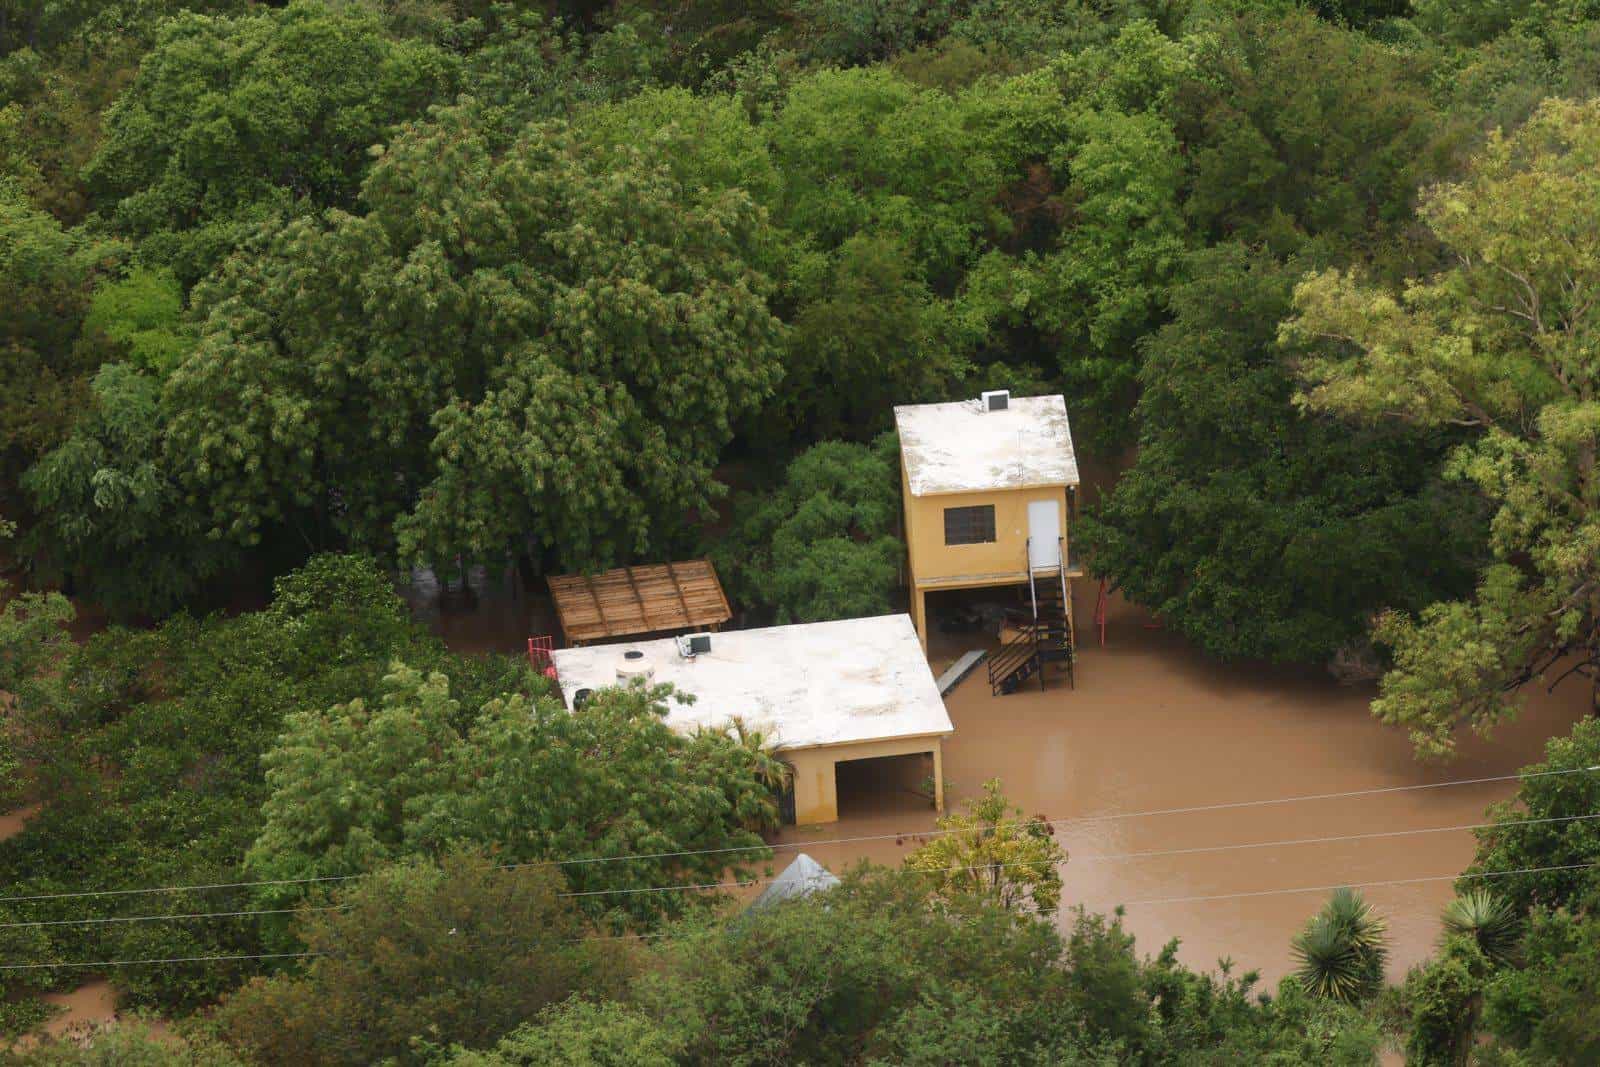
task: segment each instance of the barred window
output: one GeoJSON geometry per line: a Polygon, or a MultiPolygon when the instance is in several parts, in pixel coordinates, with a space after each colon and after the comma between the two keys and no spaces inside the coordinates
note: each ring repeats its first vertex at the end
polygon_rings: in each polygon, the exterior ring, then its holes
{"type": "Polygon", "coordinates": [[[995,508],[991,505],[946,508],[944,512],[945,544],[952,545],[990,543],[995,541],[995,508]]]}

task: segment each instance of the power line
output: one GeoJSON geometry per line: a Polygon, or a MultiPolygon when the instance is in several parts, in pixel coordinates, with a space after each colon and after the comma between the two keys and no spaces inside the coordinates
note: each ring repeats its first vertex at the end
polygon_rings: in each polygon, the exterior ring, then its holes
{"type": "Polygon", "coordinates": [[[223,955],[125,960],[91,961],[35,964],[0,964],[0,970],[24,970],[121,966],[141,964],[163,964],[197,962],[253,960],[288,958],[300,958],[323,955],[320,953],[306,952],[284,953],[233,955],[223,955]]]}
{"type": "MultiPolygon", "coordinates": [[[[1045,825],[1060,827],[1140,818],[1188,814],[1310,801],[1345,799],[1405,791],[1485,784],[1600,771],[1600,764],[1583,767],[1408,785],[1319,794],[1307,794],[1276,798],[1054,819],[1030,819],[1002,820],[994,825],[1045,825]]],[[[758,846],[739,846],[710,849],[542,861],[546,865],[582,865],[638,859],[676,858],[767,849],[774,851],[813,848],[911,838],[931,838],[962,831],[932,829],[758,846]]]]}
{"type": "MultiPolygon", "coordinates": [[[[1600,819],[1600,813],[1522,820],[1500,823],[1482,823],[1232,844],[1079,856],[1060,861],[1059,867],[1071,862],[1129,860],[1279,847],[1286,847],[1402,837],[1420,834],[1468,831],[1493,827],[1511,827],[1572,822],[1600,819]]],[[[145,915],[141,916],[39,921],[0,922],[0,929],[163,921],[284,914],[306,911],[347,910],[351,905],[334,905],[213,912],[145,915]]],[[[680,884],[564,892],[556,895],[563,898],[695,890],[734,889],[771,884],[780,879],[772,878],[692,884],[680,884]]],[[[939,868],[913,873],[932,873],[976,869],[1000,869],[1006,865],[986,865],[978,867],[939,868]]],[[[498,871],[525,869],[536,864],[508,864],[492,868],[498,871]]]]}
{"type": "MultiPolygon", "coordinates": [[[[1117,853],[1103,853],[1071,857],[1056,864],[1063,867],[1070,862],[1129,860],[1258,849],[1393,838],[1432,833],[1458,832],[1495,827],[1513,827],[1573,822],[1600,819],[1600,813],[1523,820],[1501,823],[1482,823],[1232,844],[1117,853]]],[[[346,910],[349,904],[298,908],[262,909],[200,913],[164,914],[124,917],[12,922],[0,923],[0,929],[199,919],[296,913],[300,911],[346,910]]],[[[773,884],[778,878],[753,878],[743,880],[575,891],[559,893],[557,897],[568,898],[698,890],[736,889],[773,884]]],[[[972,867],[935,868],[912,873],[933,873],[979,869],[1003,869],[1006,865],[985,864],[972,867]]],[[[498,872],[524,869],[535,864],[508,864],[492,868],[498,872]]]]}
{"type": "Polygon", "coordinates": [[[235,882],[152,887],[110,890],[93,890],[0,897],[0,904],[30,902],[58,899],[68,899],[211,890],[344,881],[368,877],[363,873],[358,874],[235,882]]]}
{"type": "MultiPolygon", "coordinates": [[[[1584,869],[1600,864],[1586,863],[1526,868],[1508,871],[1435,876],[1362,882],[1345,882],[1329,885],[1182,897],[1152,898],[1122,902],[1123,906],[1199,902],[1313,892],[1327,892],[1342,888],[1364,888],[1468,879],[1483,879],[1584,869]]],[[[128,965],[318,957],[328,954],[315,952],[206,956],[148,959],[24,964],[0,964],[0,971],[123,966],[128,965]]],[[[920,874],[977,870],[984,871],[1031,864],[1011,863],[977,865],[926,870],[899,869],[896,874],[916,873],[920,874]]],[[[599,935],[570,939],[570,943],[632,939],[646,939],[667,936],[667,930],[640,934],[599,935]]]]}
{"type": "Polygon", "coordinates": [[[1486,879],[1528,874],[1575,870],[1596,867],[1595,861],[1586,863],[1530,868],[1498,872],[1465,873],[1456,875],[1432,876],[1364,882],[1349,882],[1332,885],[1278,889],[1233,893],[1145,899],[1125,901],[1124,906],[1204,902],[1314,892],[1329,892],[1341,888],[1362,888],[1471,879],[1486,879]]]}
{"type": "MultiPolygon", "coordinates": [[[[1005,820],[995,825],[1046,825],[1059,828],[1101,822],[1200,813],[1303,802],[1364,797],[1401,792],[1534,779],[1600,771],[1600,764],[1584,767],[1337,792],[1293,796],[1046,820],[1036,819],[1005,820]]],[[[506,869],[539,866],[576,866],[642,860],[652,860],[751,852],[774,852],[909,838],[926,839],[963,831],[934,829],[818,840],[612,856],[542,860],[506,865],[506,869]]],[[[93,890],[0,897],[0,904],[65,899],[337,882],[369,877],[367,873],[109,890],[93,890]]]]}
{"type": "Polygon", "coordinates": [[[170,921],[283,914],[291,914],[303,911],[345,910],[349,905],[328,906],[311,906],[295,908],[263,909],[197,913],[162,914],[120,917],[107,917],[61,920],[5,922],[0,924],[0,929],[128,923],[156,921],[170,921]]]}
{"type": "MultiPolygon", "coordinates": [[[[1600,819],[1600,813],[1524,820],[1504,823],[1483,823],[1270,841],[1120,853],[1106,853],[1067,858],[1054,863],[1058,867],[1089,860],[1127,860],[1277,847],[1283,847],[1402,837],[1419,834],[1463,831],[1496,827],[1509,827],[1571,822],[1600,819]]],[[[556,895],[571,898],[694,890],[735,889],[776,883],[779,878],[768,878],[694,884],[675,884],[641,887],[626,887],[566,892],[556,895]]],[[[1000,870],[1013,865],[1004,863],[916,870],[904,868],[912,873],[935,873],[974,870],[1000,870]]],[[[1032,861],[1021,861],[1015,866],[1037,866],[1032,861]]]]}

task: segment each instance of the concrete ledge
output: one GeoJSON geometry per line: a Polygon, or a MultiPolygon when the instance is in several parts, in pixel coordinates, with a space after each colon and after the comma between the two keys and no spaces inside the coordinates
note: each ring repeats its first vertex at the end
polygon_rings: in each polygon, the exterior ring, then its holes
{"type": "Polygon", "coordinates": [[[963,680],[989,654],[985,649],[967,651],[950,667],[939,676],[937,684],[941,697],[945,695],[963,680]]]}

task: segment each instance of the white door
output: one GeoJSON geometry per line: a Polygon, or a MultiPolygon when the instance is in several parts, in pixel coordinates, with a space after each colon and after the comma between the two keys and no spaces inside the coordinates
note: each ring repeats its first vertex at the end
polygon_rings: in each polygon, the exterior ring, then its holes
{"type": "Polygon", "coordinates": [[[1032,569],[1052,568],[1060,566],[1061,536],[1059,503],[1053,500],[1030,501],[1028,505],[1029,549],[1029,564],[1032,569]]]}

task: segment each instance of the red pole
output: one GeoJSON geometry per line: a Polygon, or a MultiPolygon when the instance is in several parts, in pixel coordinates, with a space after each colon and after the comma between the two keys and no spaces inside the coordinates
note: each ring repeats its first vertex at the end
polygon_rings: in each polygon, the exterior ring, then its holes
{"type": "Polygon", "coordinates": [[[1102,577],[1100,581],[1095,614],[1095,622],[1099,629],[1100,646],[1105,648],[1107,618],[1108,596],[1106,579],[1102,577]]]}

